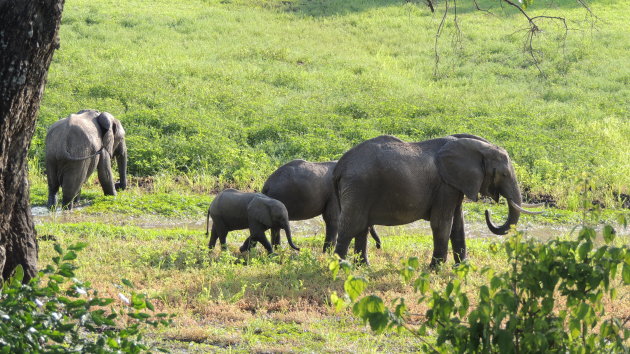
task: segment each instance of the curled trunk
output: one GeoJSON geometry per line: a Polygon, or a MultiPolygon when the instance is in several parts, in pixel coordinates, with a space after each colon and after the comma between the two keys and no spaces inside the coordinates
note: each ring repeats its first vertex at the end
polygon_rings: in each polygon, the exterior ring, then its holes
{"type": "Polygon", "coordinates": [[[518,192],[513,196],[505,196],[508,201],[509,212],[507,220],[503,225],[499,226],[495,226],[491,220],[490,215],[490,211],[486,210],[485,214],[486,220],[487,225],[491,232],[497,235],[505,235],[510,229],[511,225],[516,225],[520,217],[520,210],[512,205],[515,204],[519,206],[522,202],[520,193],[518,192]]]}

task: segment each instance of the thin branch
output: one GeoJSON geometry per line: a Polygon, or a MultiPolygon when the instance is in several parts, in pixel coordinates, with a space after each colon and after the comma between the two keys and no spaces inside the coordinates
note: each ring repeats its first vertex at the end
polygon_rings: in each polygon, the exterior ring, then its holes
{"type": "Polygon", "coordinates": [[[448,12],[449,5],[448,0],[445,0],[445,9],[440,23],[436,34],[434,48],[435,57],[435,61],[434,76],[437,76],[439,69],[439,64],[440,58],[438,50],[438,44],[442,31],[448,12]]]}
{"type": "Polygon", "coordinates": [[[500,1],[505,2],[510,5],[517,8],[523,15],[527,18],[531,25],[535,26],[535,25],[532,21],[532,20],[529,16],[523,9],[523,8],[509,0],[502,0],[500,1]]]}
{"type": "Polygon", "coordinates": [[[457,11],[457,0],[453,0],[454,10],[454,24],[456,31],[454,38],[454,44],[455,46],[460,45],[461,48],[461,44],[462,32],[459,26],[457,11]]]}
{"type": "Polygon", "coordinates": [[[430,347],[433,352],[436,353],[440,353],[438,350],[425,339],[420,335],[416,332],[417,331],[406,324],[404,323],[401,325],[412,334],[419,339],[425,344],[429,347],[430,347]]]}
{"type": "Polygon", "coordinates": [[[491,15],[496,16],[495,14],[490,11],[486,9],[482,9],[479,5],[477,1],[478,0],[473,0],[473,2],[477,11],[479,11],[487,13],[491,15]]]}

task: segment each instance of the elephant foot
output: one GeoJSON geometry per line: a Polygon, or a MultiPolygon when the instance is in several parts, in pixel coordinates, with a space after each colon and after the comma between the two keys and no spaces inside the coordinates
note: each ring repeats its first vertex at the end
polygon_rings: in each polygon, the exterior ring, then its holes
{"type": "Polygon", "coordinates": [[[439,270],[445,262],[446,261],[442,258],[436,258],[434,257],[430,263],[429,265],[429,269],[435,271],[439,270]]]}

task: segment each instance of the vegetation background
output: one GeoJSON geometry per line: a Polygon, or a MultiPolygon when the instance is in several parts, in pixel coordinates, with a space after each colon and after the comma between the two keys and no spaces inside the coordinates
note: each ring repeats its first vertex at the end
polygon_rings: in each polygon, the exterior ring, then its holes
{"type": "Polygon", "coordinates": [[[356,143],[384,133],[415,141],[464,132],[480,135],[509,150],[524,190],[536,195],[550,194],[564,207],[575,208],[579,201],[574,188],[582,172],[588,172],[597,182],[600,200],[614,206],[620,193],[630,193],[630,67],[627,1],[599,0],[590,3],[596,19],[573,0],[539,1],[530,10],[533,15],[560,15],[568,18],[568,36],[560,24],[547,20],[533,41],[542,74],[524,50],[526,19],[512,7],[501,7],[497,1],[479,1],[481,7],[491,9],[495,16],[474,9],[473,1],[457,2],[459,37],[454,27],[452,6],[439,44],[440,64],[435,74],[434,44],[444,5],[441,1],[434,15],[423,3],[411,1],[238,0],[132,1],[127,2],[71,0],[66,4],[61,31],[62,44],[53,61],[31,154],[38,170],[42,171],[46,128],[54,121],[82,109],[91,108],[110,112],[123,121],[128,135],[129,169],[132,176],[181,175],[202,179],[217,188],[227,185],[257,189],[272,170],[295,157],[317,161],[336,159],[356,143]]]}
{"type": "MultiPolygon", "coordinates": [[[[596,199],[611,207],[621,205],[620,195],[630,193],[630,10],[630,2],[619,0],[593,0],[590,5],[597,20],[572,0],[536,1],[528,11],[533,15],[561,15],[568,19],[569,32],[550,20],[533,41],[541,72],[524,48],[527,22],[519,12],[489,0],[477,1],[496,15],[475,10],[472,2],[458,1],[457,15],[461,36],[457,37],[452,6],[439,45],[440,63],[436,74],[434,44],[445,2],[438,2],[435,15],[421,2],[397,0],[206,0],[157,1],[67,0],[61,30],[61,48],[55,53],[31,150],[31,196],[34,206],[45,206],[47,194],[43,162],[46,128],[57,119],[86,108],[108,111],[124,122],[129,150],[130,188],[115,197],[104,197],[94,176],[82,191],[83,209],[36,218],[43,267],[55,253],[51,240],[67,245],[81,241],[90,245],[79,255],[77,277],[91,282],[101,293],[117,298],[119,278],[125,278],[156,299],[156,309],[177,314],[173,327],[150,334],[156,342],[169,341],[169,349],[192,351],[417,351],[420,341],[409,334],[387,333],[375,336],[348,312],[335,313],[330,306],[330,292],[343,293],[343,280],[333,280],[328,270],[330,255],[322,255],[323,229],[319,224],[292,224],[301,253],[286,251],[271,259],[258,250],[243,256],[236,251],[247,232],[234,232],[228,236],[229,252],[208,252],[201,222],[215,190],[227,186],[256,190],[276,167],[294,158],[322,161],[339,158],[345,150],[364,140],[382,134],[393,134],[407,140],[420,140],[465,132],[480,135],[509,150],[523,188],[529,195],[553,199],[563,209],[548,209],[536,219],[524,215],[519,225],[532,237],[571,237],[569,228],[559,228],[558,223],[579,223],[581,201],[596,199]],[[531,225],[542,222],[554,224],[541,229],[531,225]]],[[[418,295],[399,277],[400,262],[414,256],[428,263],[432,246],[430,230],[414,227],[378,228],[384,239],[383,251],[371,251],[371,267],[356,270],[370,282],[369,292],[380,295],[387,303],[405,296],[413,321],[420,321],[427,307],[412,300],[418,295]]],[[[487,207],[504,214],[506,207],[490,207],[483,203],[465,203],[470,256],[476,266],[505,270],[508,262],[489,251],[492,242],[475,225],[487,207]]],[[[620,287],[618,300],[603,299],[607,316],[629,317],[628,287],[620,287]]],[[[431,286],[438,290],[454,277],[449,265],[431,276],[431,286]]],[[[469,285],[472,290],[486,280],[484,274],[474,274],[469,285]]],[[[615,220],[619,212],[607,210],[600,215],[607,220],[615,220]]],[[[627,230],[616,239],[618,245],[628,244],[627,230]]]]}

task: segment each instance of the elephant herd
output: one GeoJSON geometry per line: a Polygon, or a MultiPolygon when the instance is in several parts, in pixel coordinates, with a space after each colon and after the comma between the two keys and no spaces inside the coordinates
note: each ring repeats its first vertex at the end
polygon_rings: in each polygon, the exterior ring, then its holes
{"type": "MultiPolygon", "coordinates": [[[[251,233],[240,248],[241,252],[248,251],[259,242],[270,253],[280,245],[280,230],[284,230],[289,245],[296,250],[300,249],[293,243],[289,221],[309,219],[322,214],[326,227],[324,253],[331,247],[342,259],[346,257],[350,243],[354,239],[354,248],[361,262],[367,263],[367,234],[371,234],[379,249],[382,243],[372,225],[402,225],[421,219],[430,221],[434,244],[431,267],[446,261],[449,239],[456,264],[467,258],[462,206],[464,196],[476,202],[479,195],[491,198],[498,202],[501,195],[507,200],[509,209],[507,221],[496,227],[486,209],[486,223],[493,233],[503,235],[518,222],[520,213],[534,213],[524,209],[515,173],[508,152],[477,135],[455,134],[446,137],[411,143],[386,135],[367,140],[350,149],[338,161],[324,162],[292,161],[278,168],[266,181],[260,194],[227,189],[218,194],[209,207],[206,234],[210,234],[209,248],[214,248],[218,239],[225,250],[227,232],[248,228],[251,233]],[[265,232],[271,228],[271,243],[266,239],[265,232]],[[210,217],[213,222],[209,231],[210,217]]],[[[84,110],[58,121],[49,128],[46,139],[46,164],[49,193],[48,208],[57,204],[56,194],[60,186],[63,193],[62,206],[70,209],[80,195],[81,186],[96,168],[99,181],[106,195],[115,195],[117,190],[126,188],[127,151],[124,130],[120,122],[107,112],[84,110]],[[112,157],[117,159],[120,182],[115,184],[111,164],[112,157]]]]}

